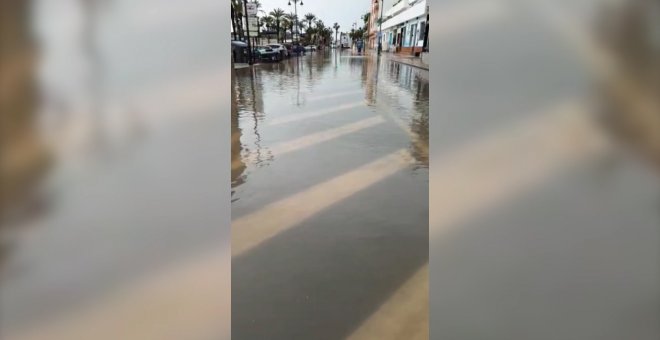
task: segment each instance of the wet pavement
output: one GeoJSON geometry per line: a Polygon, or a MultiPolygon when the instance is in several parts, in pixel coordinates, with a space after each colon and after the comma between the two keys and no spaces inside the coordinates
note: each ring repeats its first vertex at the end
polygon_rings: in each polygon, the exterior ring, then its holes
{"type": "MultiPolygon", "coordinates": [[[[317,339],[366,338],[360,329],[396,291],[428,261],[428,145],[429,99],[428,72],[382,58],[355,55],[349,51],[320,51],[275,64],[260,64],[252,69],[236,69],[237,111],[232,120],[232,334],[235,339],[317,339]]],[[[416,305],[419,312],[410,329],[415,338],[426,338],[426,302],[416,305]]],[[[366,332],[367,339],[378,333],[366,332]]]]}

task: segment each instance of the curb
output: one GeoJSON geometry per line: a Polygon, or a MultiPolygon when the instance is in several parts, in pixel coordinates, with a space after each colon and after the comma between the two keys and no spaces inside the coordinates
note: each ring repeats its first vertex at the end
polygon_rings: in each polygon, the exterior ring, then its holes
{"type": "Polygon", "coordinates": [[[427,66],[426,66],[415,64],[410,63],[405,61],[393,59],[390,59],[391,61],[403,64],[414,67],[424,70],[429,71],[429,67],[427,66]]]}

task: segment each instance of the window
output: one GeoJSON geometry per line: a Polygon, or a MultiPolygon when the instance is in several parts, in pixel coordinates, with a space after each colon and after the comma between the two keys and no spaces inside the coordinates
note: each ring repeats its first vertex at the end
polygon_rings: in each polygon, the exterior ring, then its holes
{"type": "Polygon", "coordinates": [[[420,31],[418,37],[419,35],[419,40],[423,41],[425,38],[425,34],[426,24],[425,22],[421,22],[420,25],[420,31]]]}

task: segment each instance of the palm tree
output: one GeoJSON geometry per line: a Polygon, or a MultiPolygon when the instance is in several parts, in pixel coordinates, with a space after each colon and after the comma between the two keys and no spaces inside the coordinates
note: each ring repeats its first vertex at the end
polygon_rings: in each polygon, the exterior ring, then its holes
{"type": "Polygon", "coordinates": [[[364,23],[364,27],[367,28],[368,28],[368,25],[370,17],[370,12],[368,12],[362,16],[363,21],[364,23]]]}
{"type": "Polygon", "coordinates": [[[294,21],[293,14],[289,13],[290,14],[284,14],[283,19],[282,17],[283,21],[284,22],[282,26],[284,31],[284,39],[281,41],[285,42],[286,40],[286,32],[288,29],[291,33],[291,39],[293,39],[293,23],[294,21]]]}
{"type": "Polygon", "coordinates": [[[308,13],[304,15],[304,19],[308,22],[308,31],[311,27],[312,29],[312,23],[316,18],[316,16],[315,15],[311,13],[308,13]]]}
{"type": "Polygon", "coordinates": [[[244,34],[243,25],[243,4],[241,0],[231,0],[232,20],[232,24],[235,34],[238,38],[242,39],[244,34]]]}
{"type": "MultiPolygon", "coordinates": [[[[266,16],[261,19],[261,23],[265,25],[266,30],[271,31],[272,31],[274,24],[274,18],[270,16],[266,16]]],[[[270,36],[268,36],[268,41],[270,38],[270,36]]]]}
{"type": "Polygon", "coordinates": [[[280,42],[280,24],[281,20],[285,14],[285,13],[282,9],[278,8],[270,12],[270,16],[274,18],[276,26],[277,42],[280,42]]]}
{"type": "Polygon", "coordinates": [[[340,26],[336,21],[333,25],[333,27],[335,31],[335,46],[337,43],[337,39],[338,31],[340,27],[340,26]]]}
{"type": "Polygon", "coordinates": [[[291,38],[293,42],[294,32],[294,27],[297,20],[297,18],[295,14],[291,13],[284,15],[284,17],[287,22],[287,28],[289,28],[291,32],[291,38]]]}

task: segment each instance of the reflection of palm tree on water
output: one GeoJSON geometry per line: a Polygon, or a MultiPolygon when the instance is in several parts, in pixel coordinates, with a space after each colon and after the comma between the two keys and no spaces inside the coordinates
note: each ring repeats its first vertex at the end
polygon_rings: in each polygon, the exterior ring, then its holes
{"type": "Polygon", "coordinates": [[[256,162],[257,166],[267,165],[266,161],[269,161],[273,159],[273,155],[267,152],[267,156],[262,155],[261,136],[259,132],[258,126],[259,120],[259,113],[263,112],[263,104],[261,96],[262,89],[256,89],[255,83],[256,71],[252,68],[250,68],[250,81],[252,96],[252,114],[254,122],[254,129],[256,152],[256,162]]]}
{"type": "Polygon", "coordinates": [[[244,183],[244,173],[246,166],[242,159],[242,147],[241,140],[242,132],[239,126],[239,122],[236,93],[235,90],[235,74],[234,63],[232,59],[231,64],[231,140],[231,188],[232,186],[231,195],[233,196],[235,192],[234,187],[244,183]]]}
{"type": "Polygon", "coordinates": [[[266,162],[272,160],[273,156],[269,152],[263,153],[263,148],[261,144],[261,135],[259,131],[259,126],[260,116],[263,110],[263,105],[261,97],[261,89],[256,89],[255,78],[255,70],[251,69],[240,69],[241,77],[237,78],[239,85],[234,87],[238,92],[238,95],[233,98],[237,98],[238,104],[237,113],[235,119],[237,125],[240,121],[240,118],[245,114],[250,114],[254,122],[253,133],[255,138],[254,143],[255,147],[254,150],[242,147],[240,151],[246,154],[245,157],[251,162],[258,166],[268,165],[266,162]],[[249,71],[249,74],[244,74],[249,71]]]}

